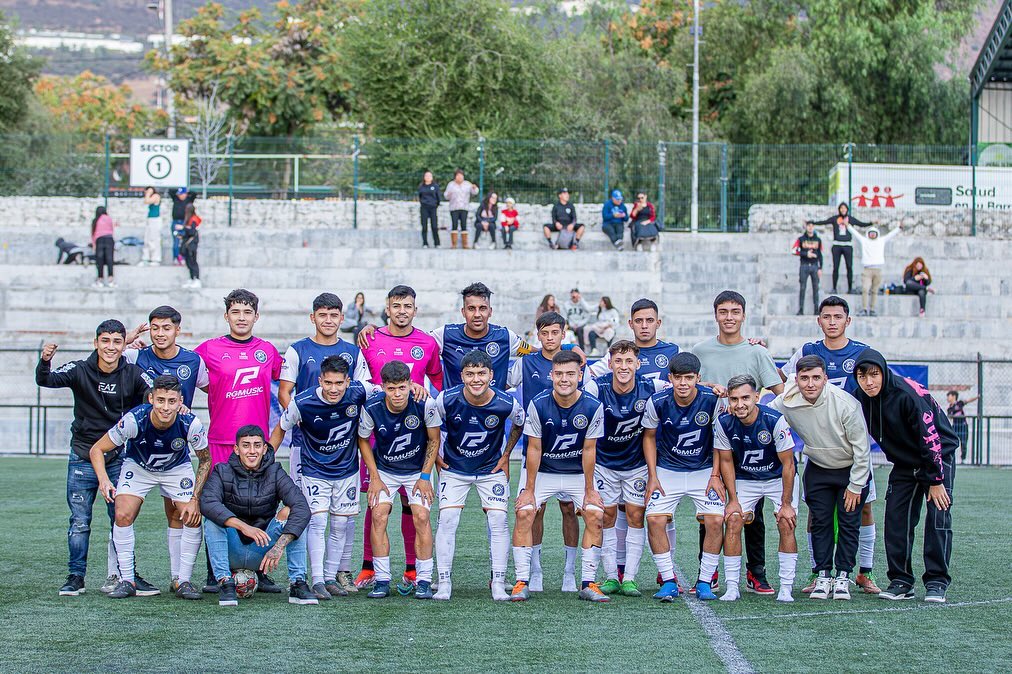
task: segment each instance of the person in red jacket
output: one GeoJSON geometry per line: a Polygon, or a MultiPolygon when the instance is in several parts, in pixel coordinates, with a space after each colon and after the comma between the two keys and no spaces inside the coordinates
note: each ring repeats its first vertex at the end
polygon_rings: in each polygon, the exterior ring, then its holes
{"type": "Polygon", "coordinates": [[[502,230],[501,234],[505,249],[512,249],[514,233],[519,227],[518,211],[516,210],[515,201],[512,197],[508,197],[505,202],[506,207],[502,212],[502,221],[500,224],[502,230]]]}

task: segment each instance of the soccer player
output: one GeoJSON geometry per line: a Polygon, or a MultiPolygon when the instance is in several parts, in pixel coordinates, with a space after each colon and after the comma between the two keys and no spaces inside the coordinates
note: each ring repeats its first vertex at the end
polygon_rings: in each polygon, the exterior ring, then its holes
{"type": "Polygon", "coordinates": [[[797,545],[795,535],[797,505],[794,487],[795,475],[794,443],[788,422],[782,414],[758,402],[759,394],[757,383],[750,374],[734,376],[727,382],[728,412],[719,415],[714,428],[714,446],[720,457],[722,481],[728,494],[725,512],[724,564],[727,589],[720,599],[726,601],[738,600],[741,560],[741,534],[743,525],[750,521],[758,500],[766,496],[772,501],[780,535],[779,554],[779,573],[781,586],[776,600],[784,602],[793,602],[792,590],[797,558],[797,545]]]}
{"type": "Polygon", "coordinates": [[[804,442],[804,453],[808,459],[804,474],[804,497],[810,512],[810,532],[817,579],[810,595],[812,599],[850,599],[849,583],[858,549],[862,501],[867,497],[871,470],[868,434],[860,406],[856,399],[841,388],[827,384],[826,363],[818,356],[804,356],[795,362],[796,373],[787,382],[786,390],[771,403],[770,407],[782,413],[796,433],[804,442]],[[832,575],[834,564],[834,536],[837,540],[835,557],[836,581],[832,575]]]}
{"type": "Polygon", "coordinates": [[[582,555],[582,586],[578,598],[594,602],[608,602],[610,597],[602,593],[595,581],[601,548],[604,503],[595,487],[594,474],[597,441],[604,432],[603,407],[598,400],[580,390],[582,359],[579,354],[569,351],[561,351],[553,357],[551,377],[553,388],[538,395],[528,406],[524,432],[528,439],[525,482],[525,490],[517,497],[513,549],[516,579],[511,595],[512,601],[526,601],[530,596],[528,585],[530,578],[532,546],[532,527],[536,511],[550,498],[557,495],[569,498],[583,515],[585,522],[582,555]]]}
{"type": "MultiPolygon", "coordinates": [[[[312,591],[318,599],[329,600],[334,596],[347,596],[350,591],[338,577],[339,565],[344,553],[349,520],[353,520],[359,511],[357,436],[360,412],[373,385],[351,380],[349,364],[341,355],[328,355],[321,361],[316,389],[304,389],[287,405],[271,435],[270,444],[275,447],[279,446],[288,430],[301,428],[302,456],[302,479],[297,483],[310,506],[311,518],[305,534],[312,579],[312,591]],[[331,533],[327,537],[328,513],[331,533]]],[[[349,573],[345,579],[352,585],[349,573]]]]}
{"type": "Polygon", "coordinates": [[[646,539],[644,527],[644,506],[648,473],[642,444],[644,412],[651,396],[667,384],[661,380],[638,376],[637,371],[640,366],[639,349],[631,340],[617,340],[608,350],[611,373],[585,382],[584,391],[602,403],[604,411],[604,433],[597,443],[595,474],[595,485],[604,505],[601,559],[606,579],[600,590],[605,593],[636,597],[641,595],[635,580],[646,539]],[[616,520],[620,503],[624,504],[629,526],[626,545],[627,561],[622,582],[618,580],[616,520]]]}
{"type": "Polygon", "coordinates": [[[647,523],[652,554],[662,579],[661,589],[653,596],[663,602],[672,602],[680,593],[673,563],[674,550],[666,533],[666,525],[684,496],[694,501],[697,518],[701,518],[705,529],[699,573],[695,587],[696,596],[702,600],[714,600],[712,580],[717,568],[722,541],[725,492],[713,443],[713,423],[720,406],[720,400],[711,389],[700,385],[700,361],[694,354],[684,352],[676,355],[668,365],[670,390],[660,391],[648,399],[643,417],[643,451],[648,472],[646,504],[647,523]]]}
{"type": "MultiPolygon", "coordinates": [[[[445,390],[435,400],[427,425],[434,426],[445,424],[446,436],[440,473],[438,526],[435,541],[439,578],[436,600],[449,600],[452,592],[451,574],[456,544],[456,533],[465,503],[472,486],[477,490],[488,522],[492,578],[492,596],[495,601],[510,600],[505,584],[510,542],[507,516],[510,453],[523,432],[525,414],[519,401],[503,391],[491,388],[492,360],[484,351],[473,350],[462,359],[464,385],[445,390]],[[506,428],[512,424],[507,441],[506,428]]],[[[422,471],[430,473],[433,465],[427,462],[422,471]]]]}
{"type": "MultiPolygon", "coordinates": [[[[711,387],[718,396],[726,397],[726,382],[736,375],[749,374],[761,388],[769,388],[776,396],[783,392],[783,381],[769,352],[760,344],[743,336],[742,330],[746,317],[746,302],[742,294],[726,289],[717,295],[713,303],[714,315],[719,334],[695,345],[692,350],[701,362],[701,377],[703,385],[711,387]]],[[[766,577],[765,566],[765,523],[763,515],[764,499],[760,499],[756,505],[752,522],[745,530],[745,545],[747,556],[746,590],[760,594],[771,596],[774,592],[766,577]]],[[[700,526],[700,539],[705,537],[704,526],[700,526]]]]}
{"type": "Polygon", "coordinates": [[[189,582],[202,538],[201,518],[197,500],[210,471],[210,458],[204,426],[192,413],[180,413],[183,405],[180,381],[174,375],[160,375],[154,381],[146,403],[131,410],[90,448],[90,461],[98,479],[99,490],[107,502],[116,505],[113,539],[117,554],[120,579],[109,598],[126,598],[137,594],[134,566],[135,537],[133,525],[148,492],[156,486],[163,496],[170,499],[175,509],[174,518],[183,523],[177,567],[179,581],[176,596],[183,599],[200,600],[203,594],[189,582]],[[106,469],[105,455],[126,445],[125,459],[115,488],[106,469]],[[198,469],[195,475],[190,459],[191,451],[199,457],[198,469]]]}
{"type": "MultiPolygon", "coordinates": [[[[229,326],[229,334],[202,342],[195,350],[207,366],[209,381],[207,389],[209,413],[208,440],[213,465],[228,461],[234,452],[236,431],[246,425],[255,425],[261,428],[265,437],[269,431],[271,400],[271,384],[280,377],[282,359],[276,348],[269,342],[253,335],[253,329],[259,318],[259,299],[253,292],[237,288],[224,297],[224,317],[229,326]]],[[[262,573],[258,573],[259,592],[280,593],[283,589],[262,573]]],[[[215,579],[209,578],[205,590],[213,591],[217,585],[215,579]]]]}
{"type": "Polygon", "coordinates": [[[403,486],[406,490],[414,521],[417,577],[415,598],[432,599],[431,585],[433,568],[432,549],[432,533],[429,514],[434,495],[431,483],[431,470],[423,471],[424,467],[433,465],[440,442],[439,424],[434,415],[428,413],[436,403],[429,397],[424,403],[413,398],[411,394],[410,369],[401,361],[391,361],[381,369],[382,390],[371,396],[362,410],[358,433],[360,451],[369,471],[368,501],[372,511],[372,526],[371,533],[375,582],[368,598],[384,598],[389,596],[391,579],[387,523],[392,506],[392,494],[403,486]],[[368,438],[375,434],[375,447],[370,446],[368,438]]]}
{"type": "MultiPolygon", "coordinates": [[[[506,383],[508,388],[518,390],[523,408],[527,408],[532,400],[541,393],[552,388],[551,377],[552,357],[568,346],[562,344],[566,331],[566,319],[559,313],[549,311],[539,316],[535,323],[535,329],[542,349],[516,359],[510,368],[506,383]]],[[[579,536],[579,522],[572,502],[560,499],[558,503],[562,514],[562,528],[565,556],[562,592],[577,592],[575,569],[579,536]]],[[[544,508],[539,508],[532,527],[532,540],[531,575],[528,588],[532,592],[543,592],[543,572],[541,564],[542,545],[544,532],[544,508]]],[[[525,487],[525,479],[518,482],[518,497],[525,487]]],[[[524,462],[526,455],[526,441],[523,447],[524,462]]]]}
{"type": "MultiPolygon", "coordinates": [[[[71,426],[71,450],[67,474],[67,500],[71,513],[68,535],[69,559],[69,575],[59,592],[60,596],[77,596],[85,591],[85,578],[93,507],[98,491],[98,479],[90,463],[90,448],[127,412],[144,401],[149,385],[141,369],[127,362],[123,355],[127,334],[124,325],[118,320],[106,320],[97,327],[94,343],[95,351],[86,359],[69,362],[53,371],[51,361],[58,348],[56,343],[44,344],[36,370],[36,385],[48,388],[70,388],[74,398],[74,420],[71,426]]],[[[112,591],[118,582],[117,555],[110,536],[108,544],[108,577],[101,590],[107,593],[112,591]]],[[[106,456],[106,472],[114,479],[118,479],[122,465],[122,457],[117,451],[106,456]]],[[[158,595],[161,591],[135,574],[138,596],[158,595]]],[[[115,510],[111,503],[106,506],[111,526],[115,524],[115,510]]]]}
{"type": "MultiPolygon", "coordinates": [[[[152,310],[148,317],[147,329],[151,344],[141,349],[125,349],[124,355],[128,361],[141,367],[151,382],[161,375],[173,375],[179,380],[183,407],[188,410],[193,408],[193,400],[197,387],[205,391],[208,384],[208,374],[203,359],[196,353],[177,344],[182,318],[179,312],[171,306],[163,305],[152,310]]],[[[164,497],[163,502],[168,524],[167,535],[170,563],[170,591],[176,592],[178,588],[180,549],[183,532],[183,524],[176,516],[177,509],[170,498],[164,497]]],[[[195,507],[199,496],[199,492],[193,501],[195,507]]]]}
{"type": "MultiPolygon", "coordinates": [[[[784,378],[797,372],[796,364],[800,358],[814,355],[822,359],[825,365],[825,372],[829,382],[854,396],[859,388],[853,373],[856,358],[869,346],[861,342],[848,338],[845,332],[852,322],[847,301],[835,295],[825,298],[819,305],[817,322],[824,336],[822,340],[805,343],[780,370],[784,378]]],[[[881,591],[876,582],[873,573],[875,542],[877,533],[872,507],[877,498],[873,471],[869,480],[869,492],[862,508],[859,539],[859,572],[854,581],[864,593],[877,594],[881,591]]],[[[813,571],[808,583],[802,592],[808,593],[814,589],[817,576],[811,532],[811,510],[809,516],[809,547],[813,571]]]]}
{"type": "Polygon", "coordinates": [[[960,443],[944,412],[928,392],[912,381],[899,377],[890,371],[884,357],[874,349],[866,349],[855,361],[855,374],[860,390],[857,394],[870,434],[874,437],[893,466],[890,473],[885,515],[885,544],[890,586],[879,594],[880,598],[892,600],[914,599],[912,557],[915,530],[920,518],[921,501],[928,501],[924,527],[925,601],[943,603],[950,580],[949,569],[952,541],[951,507],[956,452],[960,443]]]}

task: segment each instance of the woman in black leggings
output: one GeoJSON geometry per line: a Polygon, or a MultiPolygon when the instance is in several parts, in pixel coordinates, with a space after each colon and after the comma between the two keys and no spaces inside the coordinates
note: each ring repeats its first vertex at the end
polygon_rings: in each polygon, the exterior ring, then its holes
{"type": "Polygon", "coordinates": [[[903,281],[907,294],[914,294],[918,295],[919,303],[919,313],[920,317],[924,317],[926,308],[926,296],[929,292],[934,293],[933,289],[929,288],[932,280],[931,275],[922,257],[917,257],[904,269],[903,281]]]}
{"type": "Polygon", "coordinates": [[[847,226],[867,227],[874,223],[861,221],[850,215],[847,203],[841,202],[838,207],[838,214],[821,221],[814,221],[814,225],[833,225],[833,244],[831,250],[833,262],[833,276],[832,293],[837,294],[841,256],[844,260],[846,267],[848,294],[853,294],[853,237],[847,226]]]}
{"type": "Polygon", "coordinates": [[[104,207],[100,206],[96,208],[95,216],[91,224],[92,240],[97,270],[97,277],[94,285],[95,289],[115,288],[114,271],[114,235],[115,223],[107,213],[104,207]]]}

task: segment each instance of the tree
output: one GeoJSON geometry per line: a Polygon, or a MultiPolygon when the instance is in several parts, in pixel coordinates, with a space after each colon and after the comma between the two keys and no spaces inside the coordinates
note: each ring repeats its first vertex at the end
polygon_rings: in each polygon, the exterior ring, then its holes
{"type": "Polygon", "coordinates": [[[234,120],[228,121],[227,111],[220,105],[217,96],[218,88],[215,84],[209,96],[196,100],[194,119],[185,125],[191,140],[191,149],[194,165],[202,190],[201,198],[207,199],[207,186],[212,183],[220,170],[225,165],[228,146],[233,137],[236,125],[234,120]]]}
{"type": "Polygon", "coordinates": [[[32,57],[14,42],[12,27],[6,22],[4,14],[0,11],[0,132],[9,131],[17,126],[27,112],[32,93],[32,86],[40,71],[42,62],[32,57]]]}

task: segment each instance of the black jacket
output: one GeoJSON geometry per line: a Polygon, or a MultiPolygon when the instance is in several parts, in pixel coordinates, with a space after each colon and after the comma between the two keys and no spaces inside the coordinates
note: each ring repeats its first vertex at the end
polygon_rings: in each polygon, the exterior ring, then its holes
{"type": "MultiPolygon", "coordinates": [[[[202,514],[216,524],[223,527],[229,518],[235,517],[249,525],[265,530],[278,511],[280,502],[291,509],[284,532],[299,538],[310,521],[311,514],[305,497],[275,458],[274,450],[268,449],[257,470],[251,471],[243,466],[238,455],[232,453],[227,462],[217,464],[212,471],[200,495],[200,509],[202,514]]],[[[239,534],[246,544],[251,540],[239,534]]]]}
{"type": "Polygon", "coordinates": [[[854,372],[864,364],[874,364],[883,371],[883,385],[878,395],[872,399],[859,387],[855,394],[862,407],[869,432],[881,447],[889,461],[898,467],[915,470],[919,481],[930,485],[943,484],[943,457],[950,458],[959,446],[959,441],[946,415],[930,394],[916,383],[898,376],[890,371],[884,357],[878,352],[870,348],[863,351],[856,360],[854,372]]]}
{"type": "Polygon", "coordinates": [[[418,188],[418,196],[421,206],[438,207],[441,200],[442,191],[437,183],[434,181],[428,185],[421,183],[418,188]]]}
{"type": "Polygon", "coordinates": [[[168,191],[172,201],[172,221],[182,221],[185,217],[186,206],[193,203],[197,197],[196,193],[188,190],[184,197],[180,197],[177,189],[173,188],[168,191]]]}
{"type": "MultiPolygon", "coordinates": [[[[50,388],[70,388],[74,396],[74,419],[71,425],[72,441],[72,451],[87,461],[92,446],[130,410],[143,402],[149,386],[142,369],[121,357],[117,369],[110,373],[104,373],[98,368],[98,353],[94,350],[87,359],[68,362],[51,372],[51,361],[40,360],[36,369],[36,381],[39,386],[50,388]]],[[[118,456],[118,451],[106,453],[106,461],[118,456]]]]}
{"type": "Polygon", "coordinates": [[[575,207],[572,203],[562,204],[560,200],[553,205],[551,212],[552,226],[556,221],[565,226],[576,223],[576,212],[575,207]]]}
{"type": "MultiPolygon", "coordinates": [[[[812,223],[816,225],[833,225],[833,237],[834,245],[852,245],[853,238],[851,233],[849,227],[854,226],[863,227],[869,227],[872,223],[864,222],[850,215],[848,207],[848,216],[840,216],[838,213],[824,220],[816,221],[812,223]],[[839,225],[844,223],[847,224],[848,228],[842,231],[839,225]]],[[[844,201],[840,206],[847,205],[844,201]]]]}
{"type": "Polygon", "coordinates": [[[793,245],[793,250],[794,254],[799,256],[801,266],[817,264],[818,268],[822,270],[823,264],[823,252],[821,239],[816,232],[809,236],[806,231],[797,238],[793,245]],[[809,251],[815,254],[813,258],[808,255],[809,251]]]}

